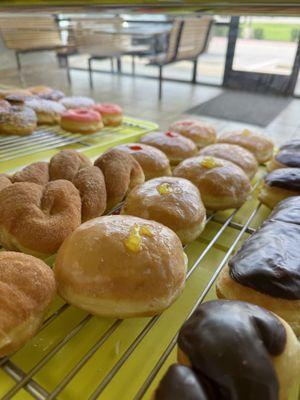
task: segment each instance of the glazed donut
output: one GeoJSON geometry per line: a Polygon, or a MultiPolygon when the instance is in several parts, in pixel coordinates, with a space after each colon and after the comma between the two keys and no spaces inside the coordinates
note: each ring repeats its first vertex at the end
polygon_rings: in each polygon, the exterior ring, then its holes
{"type": "Polygon", "coordinates": [[[197,147],[193,141],[183,136],[173,132],[167,131],[169,132],[154,132],[147,134],[140,139],[141,143],[150,145],[157,148],[166,154],[170,161],[171,165],[176,165],[185,159],[196,155],[197,151],[197,147]]]}
{"type": "Polygon", "coordinates": [[[158,149],[154,147],[139,143],[124,143],[114,148],[125,152],[129,154],[135,158],[142,168],[146,179],[147,180],[162,176],[170,176],[171,174],[170,162],[166,155],[158,149]]]}
{"type": "Polygon", "coordinates": [[[107,103],[103,103],[101,104],[96,104],[92,106],[92,109],[96,111],[101,115],[103,120],[104,126],[118,126],[122,124],[123,118],[123,111],[121,107],[115,104],[107,103]]]}
{"type": "Polygon", "coordinates": [[[85,167],[91,167],[92,164],[88,157],[83,154],[71,149],[67,149],[61,151],[52,157],[49,164],[49,170],[50,180],[54,180],[63,179],[68,180],[72,182],[79,170],[85,167]]]}
{"type": "Polygon", "coordinates": [[[259,230],[250,236],[229,262],[227,267],[223,270],[217,282],[217,294],[219,298],[249,301],[266,308],[282,317],[291,325],[297,335],[300,335],[300,265],[298,253],[300,234],[300,197],[296,196],[285,200],[278,205],[259,230]]]}
{"type": "Polygon", "coordinates": [[[93,219],[81,225],[66,239],[58,253],[55,264],[55,275],[59,293],[67,302],[96,315],[107,317],[120,318],[151,316],[161,312],[171,305],[183,290],[186,272],[186,261],[180,240],[173,231],[159,223],[129,216],[112,215],[93,219]]]}
{"type": "Polygon", "coordinates": [[[226,133],[219,137],[218,142],[222,143],[226,143],[235,144],[243,147],[253,153],[255,157],[260,164],[270,160],[273,154],[273,142],[268,138],[260,134],[252,132],[247,129],[245,129],[242,131],[226,133]]]}
{"type": "Polygon", "coordinates": [[[61,91],[52,89],[52,88],[47,86],[43,86],[39,85],[41,86],[36,86],[28,88],[27,90],[29,90],[33,95],[38,96],[43,99],[48,100],[57,101],[65,97],[64,93],[61,91]]]}
{"type": "Polygon", "coordinates": [[[50,267],[40,260],[34,257],[20,253],[2,251],[0,254],[0,357],[6,356],[17,350],[33,337],[42,323],[44,317],[50,305],[54,298],[56,290],[54,275],[50,267]]]}
{"type": "Polygon", "coordinates": [[[270,208],[272,208],[278,203],[287,197],[296,196],[300,196],[300,168],[280,168],[282,169],[277,169],[268,174],[265,178],[259,194],[259,200],[264,204],[270,208]]]}
{"type": "Polygon", "coordinates": [[[31,98],[25,101],[25,105],[33,109],[37,116],[38,124],[53,125],[58,124],[61,118],[61,114],[65,112],[65,107],[61,104],[57,102],[51,100],[47,100],[39,98],[31,98]]]}
{"type": "Polygon", "coordinates": [[[81,209],[81,218],[82,222],[101,216],[104,212],[106,208],[106,191],[105,182],[103,174],[99,168],[92,166],[90,167],[85,167],[80,169],[73,179],[73,183],[80,193],[82,206],[81,209]]]}
{"type": "Polygon", "coordinates": [[[143,171],[138,162],[129,154],[127,154],[122,151],[116,149],[112,149],[101,155],[95,162],[94,165],[101,169],[105,179],[107,195],[107,210],[111,209],[121,202],[129,191],[139,184],[143,183],[145,179],[143,171]]]}
{"type": "Polygon", "coordinates": [[[211,156],[230,161],[238,166],[245,172],[249,179],[253,178],[257,172],[258,166],[257,162],[253,154],[244,148],[240,146],[231,144],[223,143],[218,143],[211,145],[204,148],[199,152],[199,155],[204,156],[211,156]]]}
{"type": "Polygon", "coordinates": [[[299,387],[300,362],[300,345],[295,335],[289,325],[279,317],[265,309],[249,303],[238,301],[218,301],[214,300],[201,304],[183,325],[178,335],[178,362],[192,368],[200,382],[206,382],[213,393],[210,399],[229,399],[250,400],[254,399],[273,400],[284,400],[288,399],[292,389],[299,387]]]}
{"type": "Polygon", "coordinates": [[[102,119],[100,114],[94,110],[82,108],[76,109],[70,109],[62,113],[60,122],[60,126],[65,130],[71,132],[85,134],[93,133],[98,131],[103,128],[103,124],[102,119]]]}
{"type": "Polygon", "coordinates": [[[198,156],[185,160],[174,169],[173,175],[187,179],[194,183],[199,190],[204,204],[207,209],[216,210],[222,210],[240,207],[246,200],[250,192],[251,188],[250,182],[247,176],[242,169],[229,161],[213,157],[198,156]]]}
{"type": "Polygon", "coordinates": [[[150,180],[134,188],[128,195],[124,203],[121,213],[135,216],[159,222],[173,230],[181,240],[183,244],[189,243],[197,238],[203,230],[205,226],[206,216],[206,212],[198,190],[191,182],[185,179],[172,177],[163,177],[150,180]]]}
{"type": "Polygon", "coordinates": [[[49,164],[46,162],[37,162],[29,165],[24,168],[20,171],[16,172],[11,178],[11,182],[13,183],[18,182],[30,182],[38,184],[43,186],[47,184],[49,180],[49,164]]]}
{"type": "Polygon", "coordinates": [[[69,97],[64,97],[58,101],[66,108],[69,109],[88,108],[91,107],[95,104],[94,100],[88,97],[82,96],[73,96],[69,97]]]}
{"type": "Polygon", "coordinates": [[[58,249],[64,240],[81,222],[81,202],[79,192],[72,183],[62,180],[59,180],[47,183],[44,187],[34,183],[24,182],[15,183],[5,188],[0,191],[0,244],[5,248],[9,250],[17,250],[37,256],[44,257],[54,254],[58,249]]]}
{"type": "Polygon", "coordinates": [[[71,181],[79,191],[81,198],[81,210],[82,222],[102,215],[106,208],[106,190],[104,177],[100,169],[93,166],[90,160],[85,155],[72,150],[63,150],[56,154],[50,161],[49,171],[51,180],[62,179],[71,181]]]}
{"type": "Polygon", "coordinates": [[[22,136],[25,135],[29,135],[33,133],[37,126],[37,118],[35,112],[31,108],[22,106],[13,105],[6,111],[2,111],[0,114],[0,133],[10,135],[18,135],[22,136]]]}
{"type": "Polygon", "coordinates": [[[289,142],[282,146],[280,148],[277,154],[274,154],[273,158],[267,165],[268,172],[275,169],[288,167],[293,168],[300,168],[300,140],[294,140],[289,142]]]}
{"type": "Polygon", "coordinates": [[[180,120],[175,122],[170,126],[169,131],[176,132],[192,140],[196,144],[198,148],[202,148],[215,143],[217,138],[216,132],[213,126],[202,121],[198,120],[180,120]]]}

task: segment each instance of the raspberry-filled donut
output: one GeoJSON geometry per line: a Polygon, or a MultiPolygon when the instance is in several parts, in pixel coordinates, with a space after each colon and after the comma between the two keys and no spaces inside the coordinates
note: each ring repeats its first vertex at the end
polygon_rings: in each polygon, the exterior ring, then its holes
{"type": "Polygon", "coordinates": [[[97,112],[91,109],[79,108],[77,109],[70,109],[66,111],[61,115],[60,126],[65,130],[70,132],[77,133],[87,134],[97,132],[103,128],[103,124],[101,115],[97,112]]]}
{"type": "Polygon", "coordinates": [[[105,126],[117,126],[121,124],[122,124],[123,116],[123,111],[121,107],[115,104],[109,103],[103,103],[101,104],[97,104],[93,106],[92,105],[92,109],[100,113],[102,117],[104,125],[105,126]]]}
{"type": "Polygon", "coordinates": [[[209,124],[199,120],[180,120],[173,123],[170,127],[170,131],[178,133],[192,140],[196,144],[198,148],[202,148],[208,145],[214,144],[217,138],[216,131],[213,126],[209,124]]]}

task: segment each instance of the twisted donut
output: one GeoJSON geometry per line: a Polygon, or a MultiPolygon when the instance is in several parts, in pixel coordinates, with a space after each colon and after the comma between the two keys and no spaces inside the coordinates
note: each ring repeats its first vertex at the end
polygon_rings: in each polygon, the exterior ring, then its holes
{"type": "Polygon", "coordinates": [[[96,167],[100,168],[104,175],[106,185],[107,197],[107,209],[111,209],[123,200],[127,193],[135,186],[144,182],[145,178],[142,168],[139,164],[131,155],[116,149],[111,149],[99,157],[94,164],[96,167]]]}
{"type": "Polygon", "coordinates": [[[30,339],[34,335],[41,324],[44,316],[48,308],[54,297],[56,289],[54,275],[51,269],[42,261],[34,257],[20,253],[2,251],[0,254],[0,357],[5,356],[18,349],[30,339]]]}
{"type": "Polygon", "coordinates": [[[10,250],[19,250],[23,252],[44,257],[52,254],[56,252],[64,240],[81,222],[81,202],[79,193],[72,183],[64,180],[59,180],[50,182],[43,186],[28,182],[19,182],[8,186],[1,190],[0,195],[0,244],[10,250]]]}
{"type": "Polygon", "coordinates": [[[12,183],[8,176],[5,174],[0,174],[0,191],[6,187],[11,185],[12,183]]]}
{"type": "Polygon", "coordinates": [[[62,150],[51,158],[49,166],[49,172],[50,180],[64,179],[68,180],[72,182],[74,178],[80,169],[86,167],[91,167],[92,165],[91,161],[84,155],[73,150],[62,150]]]}
{"type": "Polygon", "coordinates": [[[12,183],[21,182],[30,182],[35,183],[40,185],[44,185],[48,183],[49,179],[49,164],[46,162],[37,162],[29,165],[20,171],[17,172],[12,176],[11,181],[12,183]]]}

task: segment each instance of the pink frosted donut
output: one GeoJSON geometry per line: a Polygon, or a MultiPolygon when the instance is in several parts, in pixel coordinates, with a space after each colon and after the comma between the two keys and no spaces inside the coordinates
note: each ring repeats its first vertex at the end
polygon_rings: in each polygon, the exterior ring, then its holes
{"type": "Polygon", "coordinates": [[[93,106],[92,105],[92,109],[100,113],[103,119],[103,122],[105,126],[117,126],[121,124],[122,123],[123,115],[123,111],[121,107],[115,104],[107,103],[103,103],[101,104],[97,104],[93,106]]]}
{"type": "Polygon", "coordinates": [[[98,131],[103,128],[103,124],[101,115],[97,112],[91,109],[80,108],[76,109],[70,109],[64,112],[61,117],[60,125],[64,130],[76,133],[92,133],[98,131]]]}

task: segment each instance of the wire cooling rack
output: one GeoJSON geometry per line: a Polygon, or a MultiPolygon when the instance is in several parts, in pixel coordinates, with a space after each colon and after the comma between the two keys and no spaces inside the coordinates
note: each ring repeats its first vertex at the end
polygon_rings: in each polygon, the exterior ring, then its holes
{"type": "Polygon", "coordinates": [[[70,133],[63,130],[58,126],[39,126],[37,130],[31,135],[28,136],[0,135],[0,162],[2,162],[44,151],[65,146],[72,144],[79,143],[86,147],[91,145],[91,140],[104,139],[113,134],[117,136],[124,133],[129,129],[131,134],[134,133],[142,135],[152,129],[146,121],[138,120],[125,117],[122,125],[115,127],[106,127],[100,131],[92,134],[82,134],[70,133]]]}
{"type": "Polygon", "coordinates": [[[5,400],[13,398],[25,399],[29,398],[42,399],[90,399],[129,400],[150,399],[154,389],[163,372],[174,358],[174,353],[178,331],[183,323],[200,303],[214,296],[214,286],[216,279],[235,249],[248,235],[252,234],[269,212],[256,198],[257,181],[253,189],[252,195],[241,208],[230,212],[213,213],[207,217],[206,227],[200,238],[184,247],[189,259],[189,267],[186,280],[186,287],[181,297],[165,312],[152,318],[120,320],[101,319],[88,314],[60,301],[44,323],[35,339],[9,358],[0,359],[0,397],[5,400]],[[55,340],[51,341],[52,334],[55,340]],[[5,386],[3,378],[7,381],[5,386]]]}

